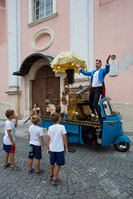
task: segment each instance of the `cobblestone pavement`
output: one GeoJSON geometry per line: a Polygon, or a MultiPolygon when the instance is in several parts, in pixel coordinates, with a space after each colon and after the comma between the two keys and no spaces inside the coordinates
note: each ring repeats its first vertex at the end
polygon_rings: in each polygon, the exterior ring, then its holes
{"type": "Polygon", "coordinates": [[[126,153],[122,153],[116,152],[112,146],[103,148],[99,147],[89,147],[77,144],[71,145],[71,148],[76,149],[76,153],[68,153],[66,160],[66,164],[63,168],[62,166],[59,178],[62,182],[56,187],[50,186],[49,177],[49,157],[46,153],[46,130],[44,130],[45,151],[43,154],[43,158],[41,162],[41,169],[44,169],[44,173],[39,176],[35,176],[35,172],[29,176],[27,171],[28,167],[28,143],[27,134],[28,124],[24,125],[20,122],[21,123],[17,129],[16,136],[16,148],[15,161],[16,165],[22,169],[16,172],[8,169],[3,169],[3,163],[4,153],[2,149],[2,140],[4,132],[4,122],[0,122],[0,179],[0,199],[21,199],[19,198],[26,199],[61,199],[65,198],[72,199],[70,198],[79,199],[108,199],[112,198],[117,199],[121,198],[128,199],[133,199],[133,146],[131,142],[131,150],[126,153]]]}

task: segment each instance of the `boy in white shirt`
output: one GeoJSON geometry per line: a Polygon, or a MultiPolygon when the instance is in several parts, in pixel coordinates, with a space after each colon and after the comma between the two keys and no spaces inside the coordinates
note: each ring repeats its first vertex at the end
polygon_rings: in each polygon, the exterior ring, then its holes
{"type": "Polygon", "coordinates": [[[36,175],[39,175],[43,172],[40,169],[40,159],[42,159],[42,152],[44,151],[44,147],[43,132],[42,128],[39,127],[40,122],[41,124],[41,120],[40,116],[36,115],[34,115],[31,120],[33,124],[29,128],[28,134],[29,140],[29,168],[28,170],[29,174],[33,173],[33,169],[32,166],[33,162],[33,158],[37,159],[36,160],[36,175]]]}
{"type": "Polygon", "coordinates": [[[21,170],[16,166],[14,165],[14,161],[15,145],[15,128],[17,127],[18,123],[18,117],[15,116],[15,114],[14,110],[7,110],[5,113],[5,114],[7,118],[6,122],[5,123],[5,136],[3,138],[3,149],[5,152],[4,164],[3,167],[6,168],[10,166],[10,169],[11,171],[16,170],[16,171],[21,170]],[[8,163],[9,153],[10,155],[10,159],[11,163],[8,163]],[[15,124],[10,120],[15,119],[15,124]]]}
{"type": "Polygon", "coordinates": [[[48,131],[47,144],[47,153],[50,154],[50,180],[52,184],[52,185],[56,186],[57,184],[57,179],[60,169],[61,166],[65,165],[64,144],[65,145],[65,149],[66,155],[68,152],[68,147],[66,135],[66,130],[64,126],[59,124],[61,120],[59,113],[56,112],[51,115],[51,119],[54,123],[54,125],[50,126],[48,131]],[[55,172],[54,171],[54,166],[55,168],[55,172]],[[55,167],[55,163],[56,163],[56,167],[55,167]]]}

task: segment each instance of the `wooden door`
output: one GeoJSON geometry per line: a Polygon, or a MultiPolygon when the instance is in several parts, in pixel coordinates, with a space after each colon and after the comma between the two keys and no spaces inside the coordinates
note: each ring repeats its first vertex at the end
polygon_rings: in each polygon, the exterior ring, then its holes
{"type": "Polygon", "coordinates": [[[55,77],[55,75],[50,66],[43,66],[38,72],[36,76],[36,78],[32,83],[32,105],[33,107],[35,103],[38,103],[41,110],[42,115],[44,115],[46,111],[46,100],[51,99],[60,99],[60,79],[59,77],[55,77]]]}

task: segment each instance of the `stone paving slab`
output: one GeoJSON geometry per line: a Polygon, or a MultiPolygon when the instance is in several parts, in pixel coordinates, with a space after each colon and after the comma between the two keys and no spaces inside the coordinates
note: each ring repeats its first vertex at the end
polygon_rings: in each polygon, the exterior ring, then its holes
{"type": "MultiPolygon", "coordinates": [[[[67,199],[110,199],[110,198],[117,199],[121,198],[128,199],[133,199],[133,155],[132,150],[126,153],[116,152],[113,146],[105,147],[90,147],[78,144],[71,144],[71,148],[76,150],[75,153],[69,153],[66,157],[66,165],[62,167],[59,176],[61,183],[56,187],[52,186],[49,181],[49,157],[46,153],[46,146],[47,132],[44,128],[44,134],[45,150],[43,153],[43,158],[41,161],[41,169],[44,169],[44,173],[40,176],[36,176],[34,171],[33,175],[28,175],[27,168],[28,170],[28,135],[27,135],[29,124],[22,125],[22,122],[17,129],[16,134],[16,148],[15,161],[16,165],[22,169],[18,172],[12,171],[12,172],[8,169],[3,169],[2,164],[3,166],[4,152],[2,149],[2,141],[4,133],[3,124],[0,123],[0,180],[0,199],[20,199],[18,198],[27,199],[67,199]]],[[[33,167],[35,168],[35,161],[33,167]]]]}

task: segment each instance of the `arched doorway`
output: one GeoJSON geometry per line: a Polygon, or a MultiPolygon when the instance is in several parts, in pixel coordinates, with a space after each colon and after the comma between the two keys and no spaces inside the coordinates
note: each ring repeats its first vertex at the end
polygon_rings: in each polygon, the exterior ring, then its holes
{"type": "Polygon", "coordinates": [[[41,114],[44,115],[46,111],[46,101],[50,100],[50,99],[54,100],[55,99],[60,99],[60,77],[55,77],[55,73],[54,73],[49,65],[46,65],[39,69],[36,75],[35,80],[32,80],[32,108],[34,104],[34,103],[38,103],[41,110],[41,114]]]}
{"type": "Polygon", "coordinates": [[[63,81],[64,77],[64,73],[58,73],[60,72],[55,73],[53,72],[51,66],[50,68],[50,63],[53,59],[53,57],[39,53],[34,53],[25,58],[20,67],[19,71],[15,71],[12,75],[23,76],[24,80],[24,117],[27,117],[31,115],[31,112],[33,108],[33,103],[38,103],[40,107],[42,110],[42,114],[44,114],[46,107],[45,99],[49,99],[52,97],[58,99],[60,98],[60,92],[61,94],[64,88],[64,83],[63,81]]]}

